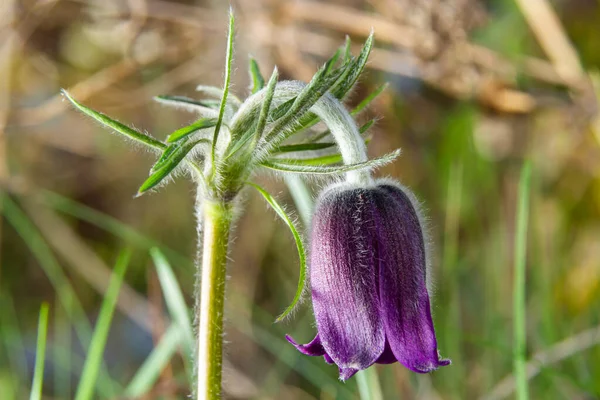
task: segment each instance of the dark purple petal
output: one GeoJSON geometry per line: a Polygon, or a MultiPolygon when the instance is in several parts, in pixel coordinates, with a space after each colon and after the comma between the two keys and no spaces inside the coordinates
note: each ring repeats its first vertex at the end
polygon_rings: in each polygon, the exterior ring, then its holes
{"type": "Polygon", "coordinates": [[[431,315],[429,297],[426,285],[426,259],[423,234],[417,213],[409,197],[398,187],[391,185],[381,185],[381,190],[387,194],[377,199],[385,203],[378,206],[382,213],[378,215],[379,239],[380,247],[387,249],[380,254],[379,288],[381,311],[387,339],[395,358],[406,367],[416,372],[423,373],[429,372],[443,365],[447,365],[449,361],[440,359],[431,315]]]}
{"type": "Polygon", "coordinates": [[[313,340],[307,344],[303,345],[299,344],[289,335],[285,336],[286,340],[292,344],[299,351],[303,354],[310,356],[322,356],[326,355],[325,351],[322,345],[318,333],[313,340]]]}
{"type": "Polygon", "coordinates": [[[350,368],[340,368],[339,371],[339,379],[343,381],[344,381],[350,378],[356,374],[359,370],[358,369],[350,368]]]}
{"type": "Polygon", "coordinates": [[[364,369],[373,364],[383,352],[385,340],[384,331],[379,311],[377,257],[374,231],[373,200],[373,191],[364,189],[333,189],[324,194],[317,205],[313,222],[310,262],[310,275],[313,306],[319,334],[323,346],[326,352],[342,371],[340,378],[345,379],[355,373],[349,371],[364,369]]]}
{"type": "Polygon", "coordinates": [[[394,363],[398,361],[393,353],[388,340],[386,339],[384,350],[382,354],[380,356],[376,361],[376,363],[381,364],[390,364],[394,363]]]}

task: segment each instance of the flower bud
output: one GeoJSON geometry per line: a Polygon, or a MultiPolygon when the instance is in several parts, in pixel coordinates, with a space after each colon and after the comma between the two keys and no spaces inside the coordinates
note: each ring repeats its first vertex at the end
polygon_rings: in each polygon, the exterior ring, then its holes
{"type": "Polygon", "coordinates": [[[398,184],[386,180],[364,187],[346,184],[336,185],[324,191],[317,203],[313,219],[310,260],[310,278],[313,307],[318,333],[310,343],[301,346],[288,336],[288,340],[304,355],[323,356],[328,363],[335,363],[340,371],[340,379],[344,380],[375,363],[389,364],[397,361],[414,372],[426,373],[449,364],[450,360],[440,359],[431,315],[429,295],[427,288],[425,242],[413,195],[398,184]]]}

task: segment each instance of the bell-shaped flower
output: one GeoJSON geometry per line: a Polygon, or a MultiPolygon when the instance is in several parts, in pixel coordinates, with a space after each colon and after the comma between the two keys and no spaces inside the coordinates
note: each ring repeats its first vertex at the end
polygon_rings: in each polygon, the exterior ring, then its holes
{"type": "Polygon", "coordinates": [[[412,371],[426,373],[449,364],[449,360],[440,358],[433,324],[427,282],[427,267],[425,241],[417,203],[412,194],[398,184],[385,180],[366,187],[346,184],[339,184],[324,191],[317,203],[313,220],[310,257],[310,281],[313,307],[318,333],[310,343],[301,345],[288,336],[288,340],[304,355],[323,356],[328,363],[336,363],[340,372],[340,379],[344,380],[375,363],[385,364],[399,362],[412,371]]]}

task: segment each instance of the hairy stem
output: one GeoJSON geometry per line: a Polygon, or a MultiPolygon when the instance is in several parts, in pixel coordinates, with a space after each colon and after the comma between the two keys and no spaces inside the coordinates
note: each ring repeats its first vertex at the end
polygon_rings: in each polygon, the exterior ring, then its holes
{"type": "Polygon", "coordinates": [[[224,298],[225,288],[227,252],[232,219],[232,205],[228,203],[207,201],[197,207],[202,207],[199,222],[203,220],[202,235],[203,239],[202,250],[200,302],[197,310],[198,316],[197,400],[215,400],[221,398],[223,325],[224,298]]]}

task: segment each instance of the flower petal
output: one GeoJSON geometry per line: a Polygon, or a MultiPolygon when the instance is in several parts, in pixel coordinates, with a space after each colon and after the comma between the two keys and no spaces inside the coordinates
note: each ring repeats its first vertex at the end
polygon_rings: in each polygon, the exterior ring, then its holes
{"type": "Polygon", "coordinates": [[[292,344],[299,351],[303,354],[310,356],[322,356],[326,355],[325,351],[322,345],[318,333],[313,340],[307,344],[303,345],[299,344],[289,335],[285,336],[286,340],[292,344]]]}
{"type": "Polygon", "coordinates": [[[384,350],[382,354],[380,356],[376,361],[376,363],[381,364],[390,364],[394,363],[398,361],[393,353],[388,340],[386,339],[384,350]]]}
{"type": "Polygon", "coordinates": [[[350,368],[340,368],[339,371],[340,374],[339,377],[340,380],[345,381],[355,375],[358,371],[358,369],[350,368]]]}
{"type": "Polygon", "coordinates": [[[382,192],[386,194],[379,200],[385,202],[385,206],[380,206],[383,211],[377,224],[381,228],[379,234],[380,245],[387,250],[381,254],[379,281],[381,311],[387,337],[392,351],[398,361],[411,370],[421,373],[429,372],[450,362],[440,359],[431,314],[429,296],[426,285],[426,258],[423,234],[416,210],[407,194],[398,187],[391,185],[380,185],[382,192]]]}
{"type": "Polygon", "coordinates": [[[375,240],[372,210],[373,190],[343,188],[343,190],[332,189],[322,196],[318,203],[313,221],[310,272],[313,306],[319,334],[325,351],[343,372],[341,377],[354,375],[347,370],[362,370],[373,364],[383,351],[385,339],[384,331],[379,311],[379,301],[377,293],[377,245],[375,240]]]}

